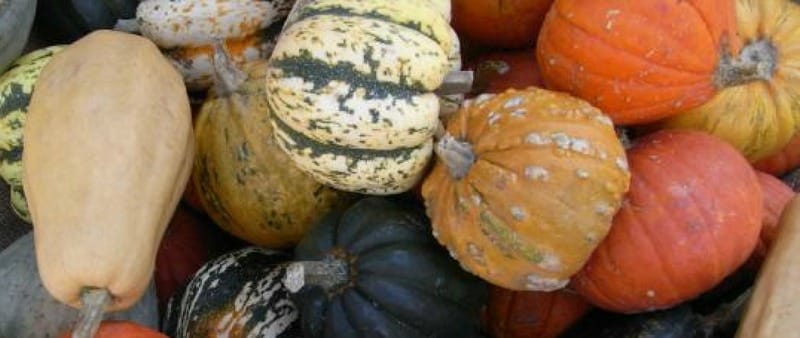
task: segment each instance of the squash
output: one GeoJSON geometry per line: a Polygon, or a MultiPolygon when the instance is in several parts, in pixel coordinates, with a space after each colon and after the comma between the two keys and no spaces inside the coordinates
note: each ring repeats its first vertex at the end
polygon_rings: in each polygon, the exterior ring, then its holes
{"type": "Polygon", "coordinates": [[[199,337],[298,337],[297,326],[298,311],[291,299],[289,291],[282,285],[285,268],[281,264],[289,258],[287,254],[256,247],[247,247],[242,249],[227,253],[207,263],[194,274],[190,282],[182,291],[171,298],[163,322],[163,332],[172,337],[178,338],[199,337]]]}
{"type": "Polygon", "coordinates": [[[189,177],[194,149],[189,102],[181,76],[164,58],[153,43],[137,35],[100,29],[87,35],[53,56],[41,73],[32,96],[24,131],[23,184],[34,227],[37,260],[43,284],[56,299],[70,306],[88,311],[100,309],[116,311],[128,308],[140,298],[152,276],[157,248],[189,177]],[[87,297],[96,297],[109,303],[88,305],[87,297]]]}
{"type": "MultiPolygon", "coordinates": [[[[240,66],[247,62],[268,58],[273,49],[280,29],[294,1],[290,0],[274,0],[262,1],[244,0],[230,1],[208,0],[144,0],[138,5],[134,22],[135,28],[142,35],[150,39],[163,50],[165,54],[182,73],[188,89],[194,91],[204,91],[213,84],[214,74],[213,58],[215,42],[219,39],[223,40],[235,65],[240,66]]],[[[125,27],[127,23],[120,22],[119,28],[125,27]]]]}
{"type": "MultiPolygon", "coordinates": [[[[103,321],[100,325],[95,338],[169,338],[169,337],[151,329],[137,325],[138,324],[127,321],[103,321]]],[[[72,338],[72,332],[66,332],[58,338],[72,338]]]]}
{"type": "Polygon", "coordinates": [[[570,291],[562,290],[551,292],[521,291],[512,291],[493,286],[490,290],[487,308],[487,325],[494,338],[553,338],[558,336],[586,314],[592,307],[578,295],[570,291]]]}
{"type": "Polygon", "coordinates": [[[30,223],[30,217],[22,186],[22,151],[23,137],[22,133],[30,99],[36,81],[41,71],[53,55],[63,49],[64,46],[58,45],[33,51],[23,56],[10,65],[9,70],[0,77],[0,132],[4,136],[0,141],[0,176],[10,186],[10,201],[16,215],[26,222],[30,223]]]}
{"type": "Polygon", "coordinates": [[[372,196],[362,199],[348,209],[331,211],[312,229],[295,249],[295,261],[287,267],[286,286],[293,292],[298,291],[293,297],[300,311],[300,321],[303,337],[476,337],[480,329],[480,310],[486,300],[487,286],[481,280],[462,270],[430,236],[430,226],[421,208],[385,198],[372,196]]]}
{"type": "Polygon", "coordinates": [[[740,54],[724,55],[720,58],[715,77],[715,82],[718,92],[711,100],[700,106],[673,117],[660,125],[666,128],[685,128],[705,131],[720,137],[736,147],[752,162],[760,160],[780,152],[800,130],[800,107],[796,103],[800,98],[800,75],[796,66],[799,59],[793,48],[800,43],[800,36],[796,33],[800,26],[800,5],[789,0],[735,0],[739,36],[746,43],[740,54]]]}
{"type": "Polygon", "coordinates": [[[440,87],[453,65],[449,60],[456,46],[450,25],[430,0],[387,1],[317,0],[298,11],[298,19],[284,30],[271,56],[267,73],[267,97],[276,139],[281,147],[301,169],[322,183],[340,190],[378,195],[393,194],[408,191],[421,179],[432,154],[432,139],[439,123],[440,101],[433,91],[440,87]]]}
{"type": "Polygon", "coordinates": [[[796,195],[787,205],[779,220],[777,238],[762,268],[755,284],[752,297],[749,303],[736,336],[748,338],[789,337],[796,335],[800,316],[800,312],[796,304],[800,296],[799,291],[795,286],[800,274],[800,266],[797,254],[797,248],[800,243],[800,203],[800,198],[796,195]]]}
{"type": "Polygon", "coordinates": [[[48,43],[68,44],[95,30],[110,29],[115,26],[116,22],[121,19],[129,19],[134,18],[137,5],[141,0],[37,0],[36,17],[34,25],[41,31],[41,38],[48,43]]]}
{"type": "Polygon", "coordinates": [[[544,87],[535,58],[535,53],[534,49],[522,49],[524,50],[504,51],[492,51],[479,54],[469,61],[466,68],[475,70],[475,77],[472,93],[478,94],[483,93],[491,93],[495,94],[500,93],[510,88],[520,89],[524,89],[531,86],[544,87]]]}
{"type": "Polygon", "coordinates": [[[795,195],[794,191],[784,183],[772,175],[757,171],[756,173],[762,189],[763,197],[763,205],[762,228],[760,233],[759,240],[752,259],[756,259],[756,264],[760,266],[760,262],[767,256],[768,251],[772,246],[776,238],[780,217],[786,205],[795,195]]]}
{"type": "Polygon", "coordinates": [[[446,134],[437,142],[436,149],[439,160],[423,184],[422,191],[428,214],[432,221],[434,234],[468,270],[495,285],[511,290],[550,291],[564,287],[572,275],[578,271],[609,230],[613,216],[621,204],[630,180],[625,153],[609,118],[587,103],[564,94],[532,87],[522,90],[510,89],[498,95],[485,94],[467,102],[449,123],[446,134]]]}
{"type": "Polygon", "coordinates": [[[274,248],[287,248],[296,245],[310,227],[332,208],[349,203],[351,196],[322,185],[294,165],[288,155],[281,150],[274,140],[264,82],[267,65],[263,60],[248,64],[240,72],[228,59],[221,48],[216,57],[217,83],[209,95],[195,123],[196,153],[193,175],[193,182],[206,212],[221,228],[242,239],[257,245],[274,248]]]}
{"type": "Polygon", "coordinates": [[[759,170],[773,175],[780,176],[786,174],[793,169],[800,168],[800,134],[797,134],[781,151],[754,163],[753,166],[759,170]]]}
{"type": "Polygon", "coordinates": [[[33,23],[36,9],[36,1],[22,0],[5,0],[0,3],[0,72],[5,71],[8,66],[23,52],[29,37],[33,23]]]}
{"type": "MultiPolygon", "coordinates": [[[[34,245],[34,234],[31,232],[21,237],[0,253],[0,285],[4,285],[0,292],[0,337],[27,338],[53,337],[69,329],[78,318],[78,313],[52,297],[42,284],[37,267],[34,245]]],[[[149,283],[143,297],[129,310],[106,314],[105,318],[130,321],[152,329],[158,328],[159,318],[155,288],[153,283],[149,283]]]]}
{"type": "Polygon", "coordinates": [[[610,116],[616,125],[624,125],[648,123],[671,116],[703,104],[712,98],[717,90],[715,79],[716,66],[724,55],[739,55],[740,43],[736,35],[736,14],[732,0],[691,0],[687,1],[655,0],[622,1],[612,0],[555,0],[543,23],[537,42],[537,61],[547,88],[570,93],[591,103],[610,116]]]}
{"type": "Polygon", "coordinates": [[[515,49],[530,48],[535,45],[539,30],[553,0],[452,0],[453,25],[460,36],[469,41],[478,45],[495,49],[515,49]]]}
{"type": "Polygon", "coordinates": [[[754,171],[742,155],[731,146],[716,137],[698,131],[660,131],[640,138],[627,153],[632,175],[630,190],[622,207],[616,215],[610,232],[572,282],[574,289],[594,305],[614,312],[633,313],[668,308],[691,299],[712,288],[742,265],[757,245],[762,222],[762,190],[754,171]]]}

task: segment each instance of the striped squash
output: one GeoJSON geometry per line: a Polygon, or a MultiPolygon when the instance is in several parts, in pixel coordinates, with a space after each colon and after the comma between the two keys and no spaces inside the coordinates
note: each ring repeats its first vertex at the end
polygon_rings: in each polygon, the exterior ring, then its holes
{"type": "Polygon", "coordinates": [[[271,52],[283,22],[295,0],[269,0],[265,1],[247,0],[224,1],[220,0],[146,0],[141,2],[137,8],[135,29],[158,45],[183,75],[189,90],[206,90],[213,82],[213,43],[218,39],[222,39],[237,66],[249,61],[267,58],[271,52]]]}
{"type": "Polygon", "coordinates": [[[13,209],[18,216],[27,222],[31,222],[22,187],[22,140],[24,123],[33,89],[39,74],[44,67],[55,53],[63,49],[63,45],[56,45],[31,52],[21,57],[11,64],[7,72],[0,77],[0,176],[9,185],[11,198],[10,199],[13,209]]]}
{"type": "Polygon", "coordinates": [[[457,40],[443,12],[448,7],[442,2],[426,0],[390,1],[319,0],[301,9],[297,20],[284,31],[273,52],[267,74],[268,102],[273,113],[272,120],[279,145],[288,153],[299,167],[321,182],[341,190],[372,194],[391,194],[406,191],[419,181],[432,153],[432,137],[439,123],[440,101],[434,92],[454,65],[450,59],[458,48],[457,40]]]}

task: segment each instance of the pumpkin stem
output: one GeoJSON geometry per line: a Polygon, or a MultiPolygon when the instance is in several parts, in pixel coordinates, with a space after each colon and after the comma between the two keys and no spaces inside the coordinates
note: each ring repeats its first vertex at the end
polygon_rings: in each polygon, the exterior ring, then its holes
{"type": "Polygon", "coordinates": [[[284,284],[290,292],[295,293],[302,289],[305,285],[319,286],[328,291],[332,290],[348,282],[348,268],[346,263],[340,259],[332,258],[326,258],[325,260],[317,261],[299,261],[289,264],[286,269],[286,273],[284,279],[284,284]]]}
{"type": "Polygon", "coordinates": [[[454,179],[459,180],[467,175],[476,158],[472,148],[472,145],[466,142],[456,140],[452,135],[446,133],[437,143],[434,150],[438,156],[444,163],[454,179]]]}
{"type": "Polygon", "coordinates": [[[740,85],[755,81],[766,81],[772,78],[776,68],[777,62],[777,51],[770,41],[766,40],[759,40],[750,43],[743,48],[738,56],[734,57],[727,53],[723,53],[721,59],[714,77],[714,83],[717,88],[722,88],[740,85]]]}
{"type": "Polygon", "coordinates": [[[113,28],[113,30],[130,33],[138,33],[140,28],[137,21],[134,17],[133,19],[118,19],[113,28]]]}
{"type": "Polygon", "coordinates": [[[217,40],[214,44],[214,52],[212,61],[214,69],[214,80],[216,93],[220,96],[228,96],[237,90],[247,79],[247,75],[236,67],[232,61],[230,55],[227,51],[222,40],[217,40]]]}
{"type": "Polygon", "coordinates": [[[436,94],[441,96],[471,93],[474,79],[473,71],[450,71],[445,77],[442,83],[435,91],[436,94]]]}
{"type": "Polygon", "coordinates": [[[111,300],[111,296],[107,289],[93,288],[85,288],[81,294],[81,299],[82,305],[79,319],[75,326],[72,336],[74,338],[90,338],[94,337],[103,318],[106,306],[111,300]]]}

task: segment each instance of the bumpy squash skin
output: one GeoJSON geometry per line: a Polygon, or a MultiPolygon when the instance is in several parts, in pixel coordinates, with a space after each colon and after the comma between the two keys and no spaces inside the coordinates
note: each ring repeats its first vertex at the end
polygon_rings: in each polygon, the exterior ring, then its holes
{"type": "Polygon", "coordinates": [[[23,56],[11,64],[10,68],[0,78],[0,136],[0,176],[10,187],[10,199],[13,210],[23,220],[30,223],[30,217],[22,186],[22,151],[23,137],[22,133],[30,100],[38,75],[53,55],[64,48],[60,45],[37,50],[23,56]]]}
{"type": "Polygon", "coordinates": [[[207,263],[195,273],[188,285],[180,292],[171,298],[163,322],[163,331],[171,337],[224,337],[235,338],[256,337],[289,338],[298,337],[298,310],[290,298],[289,292],[282,284],[286,269],[280,265],[290,258],[284,253],[256,247],[247,247],[221,256],[207,263]]]}
{"type": "Polygon", "coordinates": [[[194,151],[190,106],[181,76],[149,40],[132,34],[101,30],[91,33],[54,56],[40,75],[32,98],[24,131],[23,185],[30,208],[36,240],[37,260],[44,285],[55,298],[74,307],[80,307],[79,298],[84,287],[106,288],[112,296],[108,311],[125,309],[139,299],[152,275],[156,252],[161,238],[188,180],[194,151]]]}
{"type": "Polygon", "coordinates": [[[18,58],[23,51],[28,40],[33,22],[36,9],[36,1],[24,0],[5,0],[0,2],[0,72],[3,72],[14,60],[18,58]]]}
{"type": "Polygon", "coordinates": [[[219,90],[212,90],[195,122],[196,150],[193,183],[208,215],[222,228],[240,238],[257,245],[273,248],[286,248],[297,244],[308,229],[323,215],[332,208],[348,203],[352,196],[325,186],[297,168],[276,143],[269,119],[270,113],[267,103],[264,79],[267,61],[258,61],[246,65],[243,70],[247,79],[231,93],[223,93],[219,90]]]}

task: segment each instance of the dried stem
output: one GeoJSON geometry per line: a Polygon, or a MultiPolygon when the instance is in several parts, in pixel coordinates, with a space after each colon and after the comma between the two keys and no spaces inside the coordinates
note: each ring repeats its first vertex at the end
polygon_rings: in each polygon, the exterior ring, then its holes
{"type": "Polygon", "coordinates": [[[456,140],[452,135],[446,133],[438,141],[434,149],[436,153],[446,166],[453,177],[458,180],[466,176],[475,161],[476,157],[472,148],[472,145],[466,142],[456,140]]]}
{"type": "Polygon", "coordinates": [[[81,298],[82,305],[79,319],[73,331],[72,338],[90,338],[94,337],[102,320],[106,307],[111,300],[111,296],[107,289],[91,288],[87,288],[82,291],[81,298]]]}
{"type": "Polygon", "coordinates": [[[291,263],[287,267],[284,279],[284,284],[290,292],[294,293],[300,291],[305,285],[319,286],[328,291],[332,290],[348,282],[348,268],[346,263],[339,259],[332,258],[319,261],[299,261],[291,263]]]}

